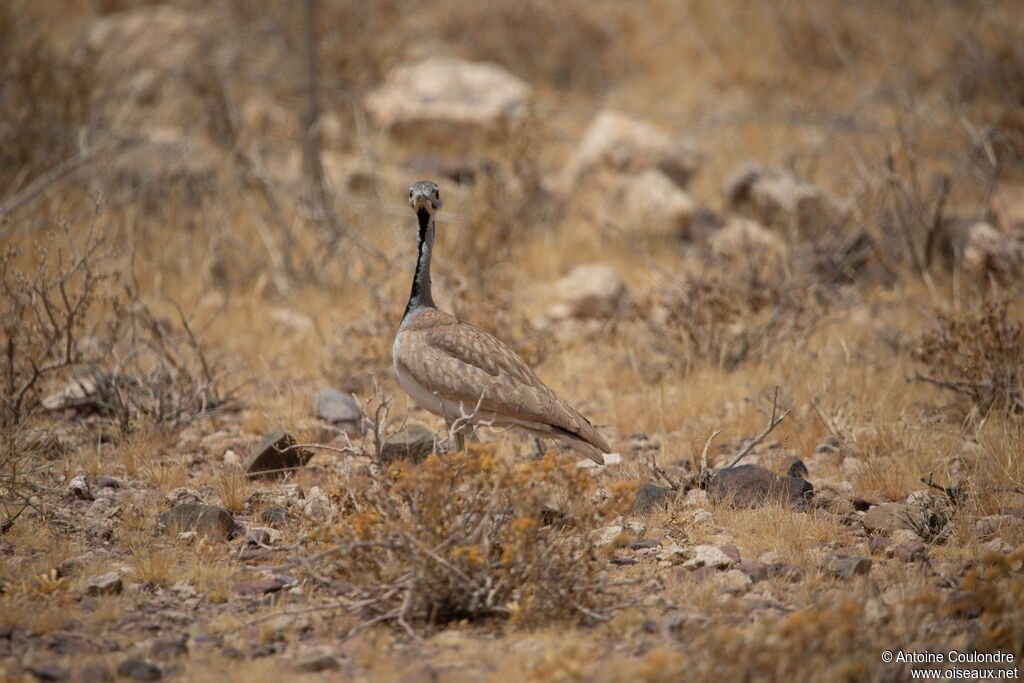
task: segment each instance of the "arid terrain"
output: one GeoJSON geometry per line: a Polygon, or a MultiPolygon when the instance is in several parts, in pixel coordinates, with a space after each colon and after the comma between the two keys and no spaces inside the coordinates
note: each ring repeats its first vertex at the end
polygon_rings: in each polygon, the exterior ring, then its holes
{"type": "Polygon", "coordinates": [[[1024,633],[1024,2],[931,0],[715,1],[332,2],[13,0],[0,5],[0,680],[367,680],[371,681],[906,680],[917,674],[1018,677],[1024,633]],[[442,421],[413,404],[395,380],[390,356],[416,264],[416,219],[405,200],[411,183],[435,179],[444,198],[432,260],[437,306],[505,340],[546,382],[590,419],[612,446],[606,465],[515,431],[480,428],[457,454],[442,421]]]}

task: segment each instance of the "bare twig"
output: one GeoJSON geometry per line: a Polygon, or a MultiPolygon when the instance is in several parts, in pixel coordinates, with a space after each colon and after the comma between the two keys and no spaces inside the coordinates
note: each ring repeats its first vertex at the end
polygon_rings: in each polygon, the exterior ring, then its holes
{"type": "Polygon", "coordinates": [[[771,415],[769,419],[769,423],[763,432],[753,439],[747,445],[732,461],[726,468],[734,467],[739,461],[751,452],[753,448],[757,445],[773,431],[788,415],[792,409],[787,409],[782,415],[776,418],[777,410],[777,401],[779,389],[777,385],[774,392],[771,415]]]}

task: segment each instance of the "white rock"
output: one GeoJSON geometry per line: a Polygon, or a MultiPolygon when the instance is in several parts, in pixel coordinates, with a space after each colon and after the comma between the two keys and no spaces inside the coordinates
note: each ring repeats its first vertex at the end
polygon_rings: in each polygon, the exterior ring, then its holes
{"type": "Polygon", "coordinates": [[[686,554],[687,559],[683,564],[684,567],[693,569],[706,566],[718,569],[725,569],[732,566],[733,560],[720,549],[716,546],[704,545],[698,545],[687,549],[686,554]]]}
{"type": "Polygon", "coordinates": [[[648,122],[614,111],[607,110],[599,113],[591,123],[563,173],[563,183],[567,192],[578,185],[583,178],[601,171],[633,174],[650,169],[659,169],[677,185],[683,187],[700,166],[701,155],[694,145],[676,139],[648,122]]]}
{"type": "Polygon", "coordinates": [[[623,227],[627,233],[664,234],[684,235],[688,230],[699,207],[695,199],[661,170],[651,168],[637,174],[623,175],[618,178],[610,191],[604,194],[610,200],[604,211],[605,216],[614,216],[614,222],[623,227]]]}
{"type": "Polygon", "coordinates": [[[688,549],[677,543],[673,543],[663,548],[657,553],[657,558],[663,562],[667,562],[672,564],[676,564],[684,561],[688,559],[688,549]]]}
{"type": "Polygon", "coordinates": [[[1024,240],[1016,239],[998,230],[986,222],[976,222],[967,227],[961,262],[964,270],[973,274],[985,274],[989,272],[995,272],[1010,276],[1020,275],[1024,270],[1024,240]]]}
{"type": "Polygon", "coordinates": [[[318,486],[313,486],[307,494],[303,507],[304,513],[311,518],[316,519],[323,519],[330,515],[331,507],[329,499],[318,486]]]}
{"type": "Polygon", "coordinates": [[[713,516],[711,512],[705,509],[699,508],[692,513],[693,524],[698,525],[702,524],[707,525],[713,524],[713,516]]]}
{"type": "Polygon", "coordinates": [[[722,228],[716,231],[709,239],[709,247],[715,255],[724,257],[780,251],[786,246],[783,240],[776,234],[770,231],[758,222],[754,220],[738,217],[731,217],[722,228]]]}
{"type": "MultiPolygon", "coordinates": [[[[683,505],[688,507],[693,506],[699,507],[708,503],[708,494],[704,489],[696,488],[688,490],[683,500],[683,505]]],[[[703,512],[708,512],[705,510],[700,510],[703,512]]]]}
{"type": "Polygon", "coordinates": [[[67,489],[77,498],[85,500],[93,500],[93,498],[87,478],[83,475],[78,475],[72,479],[67,489]]]}
{"type": "Polygon", "coordinates": [[[180,487],[166,494],[164,501],[173,507],[174,506],[187,503],[202,503],[204,502],[200,493],[193,489],[186,487],[180,487]]]}
{"type": "Polygon", "coordinates": [[[603,263],[592,263],[577,266],[553,286],[551,293],[555,303],[549,310],[549,314],[552,318],[559,319],[567,317],[592,318],[600,318],[612,316],[627,304],[628,296],[624,282],[612,267],[603,263]]]}
{"type": "Polygon", "coordinates": [[[121,593],[123,589],[123,584],[119,574],[115,571],[101,575],[97,575],[89,578],[87,584],[87,593],[90,595],[112,595],[121,593]]]}
{"type": "Polygon", "coordinates": [[[223,460],[224,464],[230,466],[240,466],[242,462],[243,458],[232,449],[228,449],[224,451],[223,460]]]}
{"type": "Polygon", "coordinates": [[[470,137],[480,134],[491,137],[501,134],[507,122],[521,117],[525,114],[532,90],[528,84],[496,64],[471,62],[450,57],[430,57],[421,61],[397,66],[381,86],[368,94],[364,101],[366,109],[378,124],[396,136],[416,135],[418,140],[430,140],[454,145],[461,149],[470,137]]]}
{"type": "Polygon", "coordinates": [[[757,220],[764,225],[781,230],[792,239],[823,233],[833,227],[839,219],[841,212],[839,202],[830,195],[811,183],[798,179],[790,172],[779,168],[747,163],[732,173],[723,184],[723,194],[729,207],[757,220]]]}
{"type": "Polygon", "coordinates": [[[723,590],[733,592],[745,592],[753,582],[750,576],[742,571],[735,569],[729,569],[721,574],[719,580],[723,586],[723,590]]]}

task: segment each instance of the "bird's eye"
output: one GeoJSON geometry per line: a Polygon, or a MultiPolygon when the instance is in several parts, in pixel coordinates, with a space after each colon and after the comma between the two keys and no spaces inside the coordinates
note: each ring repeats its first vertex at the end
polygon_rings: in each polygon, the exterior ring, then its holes
{"type": "Polygon", "coordinates": [[[434,197],[439,199],[439,192],[440,191],[436,190],[434,192],[434,197]]]}
{"type": "Polygon", "coordinates": [[[409,194],[410,200],[413,196],[413,192],[414,191],[410,190],[409,194]]]}

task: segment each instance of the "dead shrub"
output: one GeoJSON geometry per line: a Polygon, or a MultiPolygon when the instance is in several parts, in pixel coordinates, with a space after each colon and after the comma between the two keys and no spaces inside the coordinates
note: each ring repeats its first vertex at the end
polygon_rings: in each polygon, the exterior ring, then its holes
{"type": "Polygon", "coordinates": [[[1009,316],[1007,299],[997,294],[961,315],[935,310],[930,316],[932,329],[923,333],[914,354],[915,359],[926,366],[926,374],[915,374],[911,379],[915,381],[925,381],[955,393],[965,401],[970,409],[984,415],[996,410],[1014,414],[1024,413],[1024,357],[1020,354],[1024,344],[1024,325],[1009,316]]]}
{"type": "Polygon", "coordinates": [[[357,628],[392,620],[413,634],[416,622],[431,627],[462,619],[506,618],[523,625],[562,619],[573,621],[603,621],[625,598],[604,575],[608,557],[593,543],[598,524],[628,510],[634,487],[630,482],[614,486],[601,503],[590,502],[601,497],[590,474],[550,455],[541,461],[506,461],[495,456],[493,445],[478,446],[441,458],[433,456],[417,467],[401,463],[385,469],[363,489],[347,491],[340,520],[323,534],[333,547],[316,555],[310,565],[335,589],[344,594],[346,611],[358,612],[363,620],[357,628]],[[548,503],[559,494],[569,501],[569,509],[557,513],[548,503]]]}

